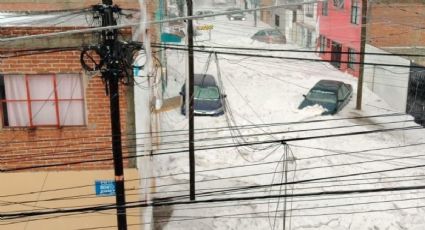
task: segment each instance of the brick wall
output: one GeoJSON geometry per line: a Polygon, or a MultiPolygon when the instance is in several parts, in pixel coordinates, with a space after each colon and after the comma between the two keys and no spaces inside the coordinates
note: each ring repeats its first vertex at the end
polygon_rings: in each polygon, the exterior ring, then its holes
{"type": "MultiPolygon", "coordinates": [[[[65,163],[84,160],[98,160],[112,157],[110,136],[109,97],[105,95],[105,89],[104,85],[99,77],[88,78],[84,76],[86,112],[86,125],[82,127],[64,127],[60,128],[46,127],[39,127],[34,129],[22,128],[3,128],[0,132],[0,168],[4,169],[46,164],[65,163]]],[[[33,55],[4,59],[0,59],[0,74],[6,74],[16,73],[21,74],[77,73],[84,75],[79,60],[80,51],[67,51],[63,52],[33,55]]],[[[112,169],[112,161],[97,162],[48,168],[49,170],[70,169],[74,170],[85,169],[112,169]]],[[[120,109],[122,134],[127,133],[126,123],[127,117],[126,113],[128,106],[126,98],[127,91],[126,87],[120,86],[120,109]]],[[[31,28],[2,28],[2,37],[9,34],[20,35],[33,32],[31,28]]],[[[128,155],[126,148],[128,138],[123,134],[123,148],[124,156],[128,155]]],[[[38,32],[52,32],[58,28],[52,29],[46,28],[38,32]]],[[[128,167],[128,160],[125,160],[125,166],[128,167]]]]}
{"type": "Polygon", "coordinates": [[[423,30],[425,10],[425,3],[418,3],[418,1],[408,1],[410,2],[398,3],[385,3],[371,4],[368,14],[369,19],[368,30],[368,43],[374,46],[381,47],[402,47],[425,46],[425,30],[423,30]]]}

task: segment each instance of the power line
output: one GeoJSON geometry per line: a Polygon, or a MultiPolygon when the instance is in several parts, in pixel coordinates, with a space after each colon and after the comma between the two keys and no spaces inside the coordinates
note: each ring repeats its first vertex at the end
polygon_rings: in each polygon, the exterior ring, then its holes
{"type": "MultiPolygon", "coordinates": [[[[289,195],[271,195],[259,196],[241,197],[219,198],[204,200],[179,201],[165,202],[157,202],[145,203],[145,200],[140,205],[140,201],[134,202],[126,202],[125,207],[129,209],[143,207],[159,207],[163,206],[186,205],[205,203],[214,203],[238,201],[269,199],[284,197],[308,197],[315,196],[338,195],[370,193],[377,193],[394,191],[398,191],[421,190],[425,189],[425,185],[420,185],[416,186],[390,187],[369,189],[347,190],[341,190],[327,191],[308,193],[297,193],[289,195]]],[[[95,206],[91,206],[78,208],[58,209],[40,211],[20,212],[9,212],[0,214],[0,218],[4,220],[17,219],[17,218],[30,217],[54,214],[77,213],[91,211],[98,212],[112,209],[116,209],[115,205],[99,205],[95,206]]]]}
{"type": "MultiPolygon", "coordinates": [[[[306,124],[326,122],[333,121],[358,120],[362,119],[394,117],[399,116],[405,116],[408,114],[401,113],[395,112],[397,113],[389,113],[363,116],[345,117],[325,119],[320,119],[300,121],[281,122],[265,123],[251,124],[247,125],[229,126],[213,127],[198,129],[196,129],[197,133],[198,134],[202,133],[215,132],[218,130],[229,129],[249,129],[259,127],[268,127],[289,125],[300,124],[306,124]]],[[[58,141],[74,139],[81,139],[97,137],[111,137],[111,134],[107,134],[103,135],[94,135],[73,137],[61,138],[55,138],[41,139],[25,141],[9,141],[5,144],[13,144],[32,143],[48,141],[58,141]]],[[[171,130],[157,131],[153,131],[152,134],[169,133],[183,132],[187,132],[187,129],[181,129],[179,130],[171,130]]],[[[150,132],[130,133],[129,132],[124,135],[150,135],[150,132]]],[[[158,135],[157,137],[171,137],[175,135],[166,136],[162,136],[158,135]]],[[[186,134],[180,134],[174,136],[184,135],[186,134]]]]}
{"type": "MultiPolygon", "coordinates": [[[[91,28],[75,30],[66,31],[62,32],[50,33],[36,35],[20,36],[21,37],[4,38],[0,39],[0,43],[5,42],[15,41],[29,39],[38,38],[42,38],[56,36],[75,34],[81,33],[94,32],[98,31],[119,29],[129,27],[138,26],[140,23],[131,23],[124,25],[108,26],[104,26],[96,28],[91,28]]],[[[179,17],[171,19],[152,21],[146,22],[149,24],[160,24],[170,22],[180,21],[184,20],[204,18],[213,17],[223,15],[227,15],[230,13],[236,13],[251,12],[261,10],[281,8],[288,6],[295,6],[307,4],[312,3],[316,3],[318,0],[313,0],[311,1],[296,3],[280,4],[280,5],[260,7],[253,9],[242,10],[232,11],[227,11],[218,13],[199,16],[179,17]]]]}
{"type": "MultiPolygon", "coordinates": [[[[331,60],[318,59],[306,58],[291,57],[283,56],[263,55],[259,54],[250,54],[246,53],[230,52],[218,51],[214,50],[214,51],[198,49],[194,49],[195,52],[206,53],[213,53],[226,55],[243,56],[248,57],[269,58],[275,59],[290,60],[306,61],[317,62],[331,62],[331,60]]],[[[396,67],[411,68],[411,66],[409,65],[393,64],[375,63],[369,62],[347,61],[342,61],[341,59],[340,63],[361,64],[368,65],[381,66],[396,67]]],[[[172,47],[165,45],[161,45],[157,46],[153,45],[153,47],[169,49],[174,50],[187,50],[187,48],[172,47]]],[[[417,67],[420,68],[425,68],[425,67],[417,67]]]]}
{"type": "MultiPolygon", "coordinates": [[[[401,148],[413,146],[421,145],[425,144],[425,143],[416,143],[418,144],[413,144],[401,146],[393,146],[384,148],[380,148],[370,149],[358,151],[334,154],[327,155],[315,156],[304,158],[298,158],[297,161],[315,158],[322,157],[326,157],[338,155],[345,155],[359,153],[363,153],[371,151],[383,150],[395,148],[401,148]]],[[[0,198],[19,196],[24,196],[43,192],[53,192],[74,189],[83,188],[93,186],[91,185],[80,185],[82,186],[77,186],[61,188],[46,190],[42,191],[38,191],[23,193],[4,195],[0,196],[0,198]]],[[[212,169],[199,171],[199,173],[211,172],[216,171],[233,169],[237,168],[241,168],[257,166],[278,163],[275,161],[271,161],[267,162],[257,163],[237,166],[223,167],[216,168],[212,169]]],[[[165,175],[159,175],[147,178],[158,178],[168,177],[188,174],[187,173],[180,173],[165,175]]],[[[350,179],[350,181],[362,180],[364,179],[350,179]]],[[[383,177],[378,178],[366,178],[369,179],[383,179],[383,177]]],[[[170,184],[166,186],[179,185],[179,184],[170,184]]],[[[125,180],[128,181],[133,181],[141,179],[136,179],[132,180],[125,180]]],[[[403,178],[403,176],[400,176],[396,178],[403,178]]],[[[392,177],[384,177],[387,178],[394,178],[392,177]]],[[[72,199],[76,196],[71,196],[72,199]]],[[[342,182],[341,180],[336,182],[342,182]]],[[[88,193],[83,195],[89,195],[88,193]]],[[[33,202],[32,200],[27,202],[33,202]]],[[[185,184],[184,182],[180,184],[185,184]]],[[[295,146],[298,147],[300,146],[295,146]]]]}
{"type": "MultiPolygon", "coordinates": [[[[281,49],[259,48],[246,47],[224,46],[219,46],[199,45],[194,45],[193,48],[198,48],[203,50],[207,50],[228,49],[232,50],[255,51],[259,51],[280,52],[284,52],[303,53],[326,54],[330,53],[330,54],[334,53],[339,54],[355,54],[383,56],[404,56],[421,57],[425,57],[425,55],[418,54],[400,53],[395,54],[389,53],[385,53],[367,52],[363,53],[357,52],[333,51],[321,51],[311,50],[289,49],[281,49]]],[[[163,43],[151,43],[153,47],[158,47],[166,49],[170,47],[183,47],[188,48],[188,45],[178,44],[168,44],[164,45],[163,43]]]]}
{"type": "MultiPolygon", "coordinates": [[[[228,145],[212,146],[201,148],[197,148],[198,151],[217,149],[237,147],[248,146],[262,145],[266,144],[288,142],[299,141],[315,139],[322,138],[329,138],[349,136],[356,135],[360,135],[376,133],[387,132],[402,130],[411,130],[422,129],[422,126],[406,126],[408,127],[396,128],[383,129],[364,131],[352,132],[336,134],[332,134],[317,136],[300,137],[284,139],[276,140],[261,141],[238,144],[228,145]]],[[[63,163],[59,163],[20,167],[5,169],[0,169],[0,172],[9,172],[25,170],[43,168],[72,165],[86,163],[93,163],[98,162],[109,161],[113,158],[105,158],[103,159],[96,159],[92,160],[78,161],[63,163]]],[[[187,151],[174,151],[157,153],[123,157],[123,159],[128,159],[141,157],[148,156],[153,156],[166,155],[180,153],[184,153],[187,151]]]]}
{"type": "MultiPolygon", "coordinates": [[[[231,136],[222,136],[210,138],[209,137],[205,138],[198,139],[197,141],[213,141],[225,139],[229,138],[246,137],[257,137],[265,135],[278,134],[284,134],[298,132],[312,131],[316,131],[330,129],[343,128],[358,127],[374,125],[378,125],[395,123],[406,122],[406,119],[401,121],[381,122],[369,124],[357,125],[349,125],[341,126],[325,127],[312,129],[308,129],[285,131],[266,132],[264,133],[240,135],[236,136],[232,134],[231,136]]],[[[53,154],[57,157],[65,154],[68,158],[70,153],[78,153],[83,154],[88,151],[105,151],[111,149],[108,147],[103,147],[99,148],[94,148],[76,149],[68,150],[64,152],[47,152],[43,155],[53,154]]],[[[267,127],[277,126],[280,124],[276,123],[277,124],[256,124],[244,126],[232,126],[226,127],[230,130],[222,130],[231,132],[232,129],[238,130],[240,129],[236,127],[246,128],[250,128],[254,127],[257,128],[262,126],[267,127]]],[[[43,156],[40,154],[25,154],[25,156],[9,156],[0,157],[4,160],[18,160],[26,158],[33,156],[43,156]]],[[[186,143],[186,140],[177,140],[177,141],[154,143],[156,145],[162,145],[173,144],[186,143]]],[[[19,150],[32,150],[49,149],[49,146],[48,146],[34,148],[22,149],[19,150]]],[[[174,137],[179,136],[185,134],[178,134],[174,135],[159,135],[154,137],[168,137],[172,136],[174,137]]],[[[138,144],[134,145],[127,145],[126,148],[138,147],[143,147],[143,144],[138,144]]],[[[95,144],[103,143],[106,141],[98,141],[94,142],[85,143],[90,145],[95,144]]],[[[146,138],[144,136],[139,138],[130,138],[126,141],[136,140],[139,139],[141,140],[146,138]]],[[[212,132],[215,132],[221,130],[221,128],[211,128],[212,132]]],[[[197,134],[203,133],[207,133],[211,132],[206,130],[203,132],[197,132],[197,134]]],[[[162,150],[171,150],[176,148],[170,148],[166,149],[162,148],[162,150]]],[[[59,147],[67,147],[68,145],[63,146],[56,146],[59,147]]],[[[301,123],[296,124],[303,124],[303,122],[299,122],[301,123]]]]}

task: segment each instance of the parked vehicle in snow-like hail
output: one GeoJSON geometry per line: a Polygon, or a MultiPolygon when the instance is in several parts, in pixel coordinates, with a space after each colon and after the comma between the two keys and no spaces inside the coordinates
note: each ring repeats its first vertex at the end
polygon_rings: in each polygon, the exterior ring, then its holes
{"type": "Polygon", "coordinates": [[[314,87],[309,91],[307,95],[303,95],[305,98],[298,108],[302,109],[308,106],[312,106],[317,104],[322,106],[326,111],[321,115],[334,114],[340,111],[349,101],[352,96],[353,90],[351,85],[340,81],[326,80],[321,80],[316,83],[314,87]]]}
{"type": "MultiPolygon", "coordinates": [[[[216,116],[223,115],[225,110],[224,99],[227,95],[222,94],[220,89],[217,85],[215,80],[213,76],[208,74],[194,74],[194,114],[197,115],[216,116]]],[[[186,89],[185,83],[181,89],[180,94],[183,98],[181,108],[181,114],[185,115],[186,111],[185,101],[186,97],[186,89]]]]}
{"type": "Polygon", "coordinates": [[[241,11],[241,9],[239,8],[230,8],[225,11],[229,11],[228,15],[227,13],[227,18],[232,21],[235,20],[240,20],[245,21],[246,19],[245,14],[242,12],[237,12],[231,13],[229,12],[236,11],[241,11]]]}
{"type": "Polygon", "coordinates": [[[286,37],[277,29],[262,29],[264,30],[260,30],[254,34],[251,38],[251,39],[256,40],[262,42],[268,43],[272,43],[285,44],[286,42],[286,37]]]}

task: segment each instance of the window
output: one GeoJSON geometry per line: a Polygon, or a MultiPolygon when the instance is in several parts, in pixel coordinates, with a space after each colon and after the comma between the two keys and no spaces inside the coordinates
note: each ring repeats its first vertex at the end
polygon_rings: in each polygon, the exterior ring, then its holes
{"type": "Polygon", "coordinates": [[[331,40],[329,39],[327,39],[326,41],[326,45],[329,49],[331,45],[331,40]]]}
{"type": "Polygon", "coordinates": [[[354,24],[359,24],[360,12],[360,8],[358,0],[354,0],[352,1],[351,12],[351,23],[354,24]]]}
{"type": "Polygon", "coordinates": [[[260,31],[256,33],[255,36],[265,36],[266,34],[266,32],[264,31],[260,31]]]}
{"type": "Polygon", "coordinates": [[[275,26],[278,27],[280,26],[280,16],[279,15],[275,15],[275,26]]]}
{"type": "Polygon", "coordinates": [[[8,75],[0,76],[0,111],[3,127],[26,127],[49,126],[73,126],[85,124],[85,117],[83,91],[81,80],[81,76],[77,74],[59,74],[55,75],[8,75]]]}
{"type": "Polygon", "coordinates": [[[328,1],[326,0],[322,2],[322,14],[323,16],[327,16],[328,14],[328,1]]]}
{"type": "Polygon", "coordinates": [[[349,94],[349,91],[345,84],[341,85],[341,86],[338,91],[338,100],[342,100],[346,99],[349,94]]]}
{"type": "Polygon", "coordinates": [[[314,13],[314,5],[312,4],[308,4],[304,7],[306,7],[305,12],[306,12],[306,16],[309,17],[313,17],[314,13]]]}
{"type": "Polygon", "coordinates": [[[355,54],[355,50],[350,48],[348,50],[348,68],[353,69],[354,69],[355,64],[353,63],[356,62],[355,54]]]}
{"type": "Polygon", "coordinates": [[[342,9],[344,8],[344,1],[346,0],[333,0],[333,5],[335,8],[342,9]]]}
{"type": "Polygon", "coordinates": [[[297,13],[294,9],[294,11],[292,11],[292,21],[293,23],[297,22],[297,13]]]}

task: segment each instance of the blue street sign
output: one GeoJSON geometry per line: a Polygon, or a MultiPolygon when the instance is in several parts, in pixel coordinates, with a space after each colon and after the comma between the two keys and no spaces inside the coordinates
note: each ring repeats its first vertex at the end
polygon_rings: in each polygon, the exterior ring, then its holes
{"type": "Polygon", "coordinates": [[[112,180],[96,180],[95,182],[95,186],[96,196],[114,196],[115,194],[115,182],[112,180]]]}

